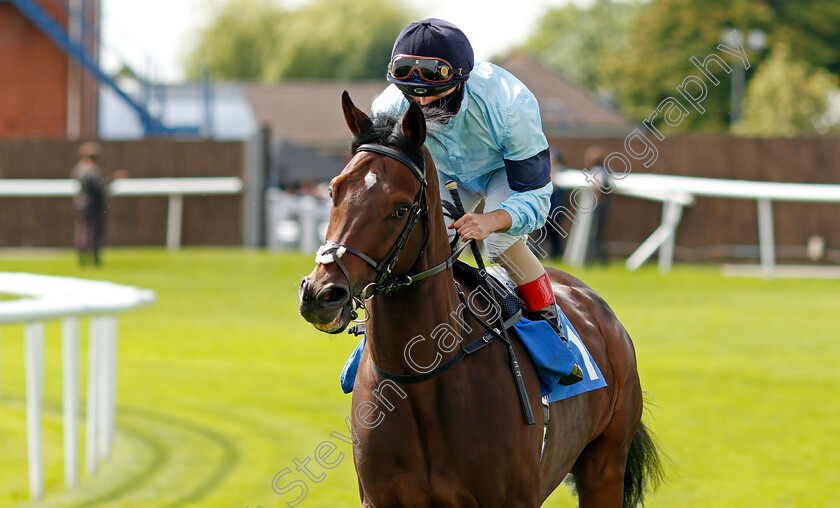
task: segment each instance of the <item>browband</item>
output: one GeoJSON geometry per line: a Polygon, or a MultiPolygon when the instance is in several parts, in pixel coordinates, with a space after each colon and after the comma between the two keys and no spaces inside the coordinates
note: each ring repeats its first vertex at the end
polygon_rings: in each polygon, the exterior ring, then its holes
{"type": "Polygon", "coordinates": [[[402,153],[392,148],[386,146],[375,144],[361,144],[356,150],[357,153],[361,151],[371,152],[381,154],[396,160],[407,166],[414,174],[417,179],[425,186],[426,184],[425,174],[423,170],[421,170],[415,162],[402,153]]]}

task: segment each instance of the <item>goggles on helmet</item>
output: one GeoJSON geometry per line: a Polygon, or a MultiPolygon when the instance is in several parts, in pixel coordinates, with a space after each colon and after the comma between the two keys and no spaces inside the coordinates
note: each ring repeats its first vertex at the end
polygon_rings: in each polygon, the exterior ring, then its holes
{"type": "Polygon", "coordinates": [[[397,54],[391,61],[388,69],[390,76],[397,80],[407,80],[411,78],[414,70],[417,70],[422,81],[430,83],[443,83],[463,74],[463,68],[453,68],[453,66],[444,60],[438,58],[397,54]]]}

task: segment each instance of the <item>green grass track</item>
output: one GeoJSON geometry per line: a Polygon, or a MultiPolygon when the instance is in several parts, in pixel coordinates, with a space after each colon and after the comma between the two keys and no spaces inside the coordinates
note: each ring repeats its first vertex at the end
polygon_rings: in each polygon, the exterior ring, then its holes
{"type": "MultiPolygon", "coordinates": [[[[160,249],[112,249],[105,251],[105,267],[78,268],[71,250],[31,254],[0,253],[0,271],[17,271],[108,280],[155,290],[159,299],[154,305],[125,313],[120,317],[117,433],[113,456],[74,490],[64,489],[62,457],[60,330],[57,323],[47,325],[47,368],[44,427],[46,497],[39,503],[28,502],[22,333],[20,325],[0,329],[0,506],[75,507],[284,507],[302,494],[300,487],[279,495],[272,490],[272,479],[284,469],[290,470],[277,484],[280,488],[298,479],[308,490],[299,506],[330,508],[359,505],[350,445],[330,436],[334,432],[345,434],[350,400],[338,387],[338,373],[356,342],[346,335],[336,337],[318,333],[296,314],[299,279],[313,268],[313,256],[220,249],[186,249],[174,254],[160,249]],[[337,466],[327,470],[316,463],[314,450],[328,439],[338,446],[330,458],[337,466]],[[295,461],[307,461],[315,481],[296,470],[295,461]]],[[[667,481],[649,500],[648,507],[827,507],[840,505],[840,281],[772,280],[722,277],[717,266],[678,266],[664,277],[651,265],[631,274],[618,264],[605,269],[570,270],[603,295],[634,338],[642,382],[649,402],[645,417],[667,459],[667,481]]],[[[577,500],[562,486],[544,506],[572,507],[577,500]]]]}

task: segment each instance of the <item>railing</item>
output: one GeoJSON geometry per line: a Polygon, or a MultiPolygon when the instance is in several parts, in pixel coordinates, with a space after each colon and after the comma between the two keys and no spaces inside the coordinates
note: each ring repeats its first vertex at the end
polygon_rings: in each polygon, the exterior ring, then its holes
{"type": "MultiPolygon", "coordinates": [[[[757,204],[761,270],[765,277],[772,277],[775,270],[775,247],[772,205],[773,201],[840,203],[840,185],[750,181],[649,174],[631,174],[620,180],[614,180],[615,193],[656,200],[663,203],[662,223],[639,247],[627,260],[626,267],[631,270],[636,269],[659,249],[659,267],[662,272],[669,271],[672,264],[675,238],[684,206],[691,205],[696,197],[707,197],[756,200],[757,204]]],[[[558,175],[557,184],[570,188],[591,186],[581,171],[567,170],[558,175]]],[[[588,234],[578,234],[582,238],[588,236],[592,215],[583,213],[570,234],[575,235],[575,229],[588,234]]],[[[583,240],[574,247],[575,253],[572,259],[565,259],[575,264],[582,264],[585,254],[587,241],[583,240]]]]}
{"type": "MultiPolygon", "coordinates": [[[[205,178],[129,178],[114,180],[109,187],[109,194],[116,197],[123,196],[169,196],[166,242],[167,248],[174,251],[180,248],[183,217],[183,197],[189,195],[230,195],[241,194],[243,187],[242,179],[235,177],[209,177],[205,178]]],[[[0,184],[0,197],[71,197],[78,193],[80,188],[78,181],[71,179],[1,179],[0,184]]]]}
{"type": "Polygon", "coordinates": [[[80,418],[80,383],[81,319],[89,317],[87,396],[85,439],[85,466],[88,473],[96,472],[98,461],[109,456],[115,432],[116,411],[117,347],[117,313],[153,303],[156,297],[153,291],[108,282],[21,273],[0,273],[0,294],[18,296],[18,300],[0,300],[0,325],[23,324],[28,462],[30,497],[38,500],[44,495],[44,474],[42,428],[44,389],[44,357],[45,321],[62,320],[62,386],[65,484],[74,488],[79,482],[79,450],[78,425],[80,418]]]}

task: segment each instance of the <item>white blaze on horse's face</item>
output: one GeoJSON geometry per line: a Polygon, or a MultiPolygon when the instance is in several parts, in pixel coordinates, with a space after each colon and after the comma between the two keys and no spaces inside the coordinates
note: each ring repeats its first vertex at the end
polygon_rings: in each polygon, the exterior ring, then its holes
{"type": "Polygon", "coordinates": [[[375,185],[377,181],[377,177],[375,173],[371,170],[371,171],[367,173],[364,179],[366,188],[369,190],[370,189],[375,185]]]}

